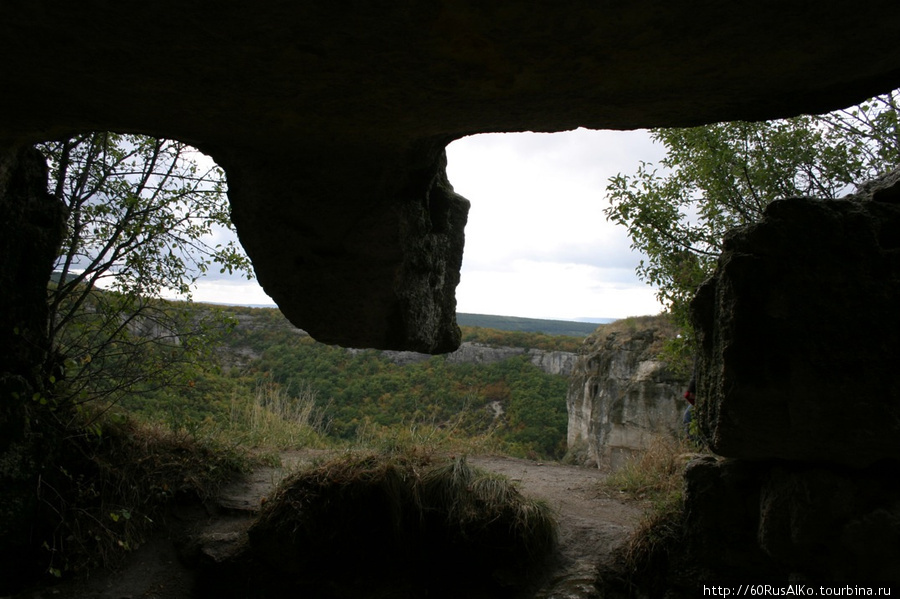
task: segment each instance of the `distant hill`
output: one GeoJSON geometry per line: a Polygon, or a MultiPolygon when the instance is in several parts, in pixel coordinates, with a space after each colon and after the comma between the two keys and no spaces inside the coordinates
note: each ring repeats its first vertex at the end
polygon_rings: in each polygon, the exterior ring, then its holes
{"type": "MultiPolygon", "coordinates": [[[[502,331],[545,334],[575,337],[586,337],[595,331],[599,325],[617,321],[613,318],[603,318],[597,319],[593,322],[556,320],[552,319],[538,319],[509,316],[457,313],[457,321],[460,326],[481,328],[502,331]]],[[[243,305],[227,304],[218,304],[214,302],[202,302],[212,305],[227,306],[233,308],[269,309],[279,313],[278,307],[273,304],[243,305]]]]}
{"type": "MultiPolygon", "coordinates": [[[[595,331],[599,324],[595,323],[544,319],[537,319],[507,316],[457,313],[457,321],[460,326],[478,327],[506,331],[535,332],[551,335],[561,335],[579,337],[585,337],[595,331]]],[[[615,319],[604,319],[609,323],[615,319]]]]}

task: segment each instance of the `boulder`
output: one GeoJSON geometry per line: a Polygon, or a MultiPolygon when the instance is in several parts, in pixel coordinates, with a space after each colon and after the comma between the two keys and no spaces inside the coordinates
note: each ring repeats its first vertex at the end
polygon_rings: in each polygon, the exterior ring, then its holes
{"type": "Polygon", "coordinates": [[[730,233],[714,276],[700,288],[691,308],[697,336],[698,411],[701,428],[714,451],[729,458],[708,457],[691,463],[685,473],[685,559],[707,580],[768,580],[779,583],[900,581],[900,434],[900,390],[891,369],[900,348],[900,319],[895,306],[900,287],[900,174],[895,172],[864,186],[843,200],[787,199],[770,204],[761,222],[730,233]]]}
{"type": "Polygon", "coordinates": [[[893,373],[900,350],[900,311],[896,310],[900,289],[900,203],[851,199],[828,201],[794,197],[771,204],[760,222],[727,235],[716,274],[700,288],[692,307],[698,338],[698,396],[701,427],[714,452],[730,457],[755,459],[772,458],[865,466],[883,459],[900,460],[900,382],[893,373]]]}
{"type": "Polygon", "coordinates": [[[699,581],[754,580],[786,580],[790,570],[762,550],[758,539],[761,487],[766,471],[765,465],[741,460],[722,459],[712,456],[706,456],[690,462],[684,472],[684,544],[681,548],[694,574],[694,580],[681,582],[689,586],[699,581]]]}

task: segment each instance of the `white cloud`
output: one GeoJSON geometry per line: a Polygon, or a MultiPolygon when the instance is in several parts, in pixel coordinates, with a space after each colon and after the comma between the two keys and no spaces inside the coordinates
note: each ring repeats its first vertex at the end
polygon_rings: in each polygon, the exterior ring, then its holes
{"type": "Polygon", "coordinates": [[[579,131],[551,134],[528,133],[472,136],[455,142],[448,147],[448,176],[456,191],[473,202],[466,231],[466,247],[458,296],[458,310],[468,312],[569,319],[577,316],[618,317],[659,312],[653,290],[633,275],[641,256],[632,251],[625,231],[605,219],[605,189],[608,179],[620,172],[633,173],[640,160],[655,162],[662,157],[662,150],[652,144],[646,132],[579,131]]]}
{"type": "Polygon", "coordinates": [[[197,285],[193,292],[193,300],[198,302],[219,303],[242,305],[275,305],[274,300],[266,294],[256,281],[213,279],[205,277],[199,280],[197,285]]]}

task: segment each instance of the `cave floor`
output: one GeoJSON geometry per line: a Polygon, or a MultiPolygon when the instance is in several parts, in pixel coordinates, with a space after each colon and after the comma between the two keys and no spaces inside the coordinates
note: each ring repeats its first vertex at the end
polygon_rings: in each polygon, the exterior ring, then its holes
{"type": "MultiPolygon", "coordinates": [[[[218,559],[232,550],[249,524],[263,499],[281,479],[295,469],[327,456],[329,452],[321,450],[301,450],[282,453],[282,468],[260,468],[222,490],[214,510],[193,506],[175,507],[166,527],[133,553],[122,567],[114,571],[99,571],[84,579],[72,580],[18,594],[14,599],[67,599],[72,598],[117,599],[188,599],[194,597],[194,572],[184,561],[186,533],[201,542],[198,550],[207,558],[218,559]]],[[[609,473],[602,469],[520,459],[502,456],[479,455],[467,457],[472,465],[503,475],[518,483],[523,494],[545,500],[556,512],[559,523],[559,564],[554,574],[535,597],[550,599],[586,599],[596,596],[593,584],[598,566],[611,563],[613,551],[625,541],[643,514],[644,505],[602,489],[601,482],[609,473]]]]}

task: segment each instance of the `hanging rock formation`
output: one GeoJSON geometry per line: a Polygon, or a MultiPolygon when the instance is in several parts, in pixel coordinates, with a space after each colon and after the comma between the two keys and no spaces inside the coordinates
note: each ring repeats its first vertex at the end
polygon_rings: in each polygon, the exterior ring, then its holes
{"type": "Polygon", "coordinates": [[[661,435],[676,435],[681,433],[682,415],[688,403],[681,397],[689,382],[672,373],[659,356],[663,343],[677,333],[665,317],[643,317],[600,326],[595,333],[588,337],[576,361],[567,396],[568,424],[567,445],[571,454],[580,462],[616,467],[635,452],[646,449],[654,437],[661,435]]]}
{"type": "Polygon", "coordinates": [[[900,13],[895,0],[874,0],[851,7],[842,1],[745,3],[680,1],[499,3],[476,0],[400,0],[388,3],[278,0],[210,6],[173,0],[133,3],[4,2],[0,10],[0,147],[12,147],[89,130],[119,130],[179,138],[210,153],[227,171],[234,221],[261,283],[291,321],[320,340],[352,346],[446,352],[460,344],[454,306],[468,205],[446,181],[443,149],[450,141],[477,132],[680,126],[723,120],[771,118],[842,107],[900,86],[900,13]]]}

